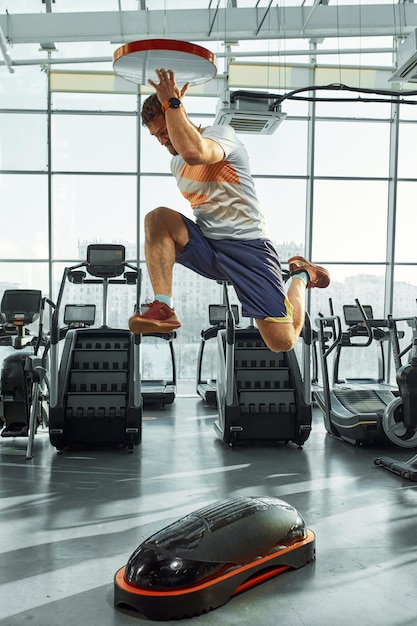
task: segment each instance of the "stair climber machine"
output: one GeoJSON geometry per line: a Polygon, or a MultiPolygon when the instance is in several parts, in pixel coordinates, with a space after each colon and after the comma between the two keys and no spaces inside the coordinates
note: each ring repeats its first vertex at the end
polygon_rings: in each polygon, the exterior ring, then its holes
{"type": "MultiPolygon", "coordinates": [[[[417,448],[417,322],[417,318],[411,318],[407,320],[413,331],[413,340],[404,350],[400,352],[398,337],[396,330],[397,321],[390,318],[394,357],[397,366],[396,377],[399,390],[399,396],[393,399],[387,406],[383,415],[383,425],[389,439],[401,447],[412,448],[417,448]],[[403,357],[410,351],[410,358],[408,362],[403,364],[403,357]]],[[[404,462],[387,456],[382,456],[375,459],[375,464],[383,467],[404,478],[417,482],[417,453],[404,462]]]]}
{"type": "Polygon", "coordinates": [[[245,328],[236,328],[233,313],[228,300],[227,284],[223,283],[224,299],[226,306],[226,328],[218,331],[218,374],[216,383],[218,418],[214,425],[217,434],[224,443],[234,447],[241,443],[270,442],[295,442],[300,448],[310,436],[312,419],[310,367],[311,328],[308,314],[303,331],[303,376],[301,373],[297,357],[294,350],[279,353],[269,350],[256,327],[252,324],[245,328]]]}
{"type": "Polygon", "coordinates": [[[74,266],[65,268],[51,325],[50,374],[50,401],[49,434],[51,443],[59,452],[67,447],[90,446],[124,446],[132,453],[141,440],[142,406],[140,368],[140,346],[141,336],[132,334],[129,330],[112,328],[107,325],[108,297],[109,287],[116,284],[136,285],[136,311],[139,307],[141,275],[139,269],[125,261],[125,247],[118,244],[90,244],[87,249],[87,260],[74,266]],[[103,319],[101,327],[91,328],[89,304],[80,317],[80,309],[76,307],[66,313],[66,321],[69,325],[65,332],[65,339],[59,364],[59,344],[64,334],[60,331],[59,318],[66,281],[80,285],[93,284],[102,284],[103,319]]]}
{"type": "Polygon", "coordinates": [[[416,447],[417,439],[401,437],[396,434],[395,429],[384,416],[389,406],[398,399],[400,392],[397,386],[390,385],[387,381],[386,369],[386,356],[387,348],[392,348],[396,370],[399,363],[395,355],[395,346],[403,338],[405,333],[398,329],[398,322],[405,322],[410,326],[414,337],[416,330],[415,318],[401,318],[393,319],[391,315],[384,319],[374,319],[371,305],[364,306],[356,299],[356,304],[343,306],[345,322],[348,328],[343,331],[340,317],[334,314],[333,307],[330,300],[330,316],[318,316],[316,323],[318,328],[317,339],[322,375],[322,388],[318,384],[313,387],[314,397],[323,414],[324,422],[327,432],[353,445],[388,444],[392,443],[404,447],[416,447]],[[378,353],[378,375],[374,378],[340,378],[339,371],[341,352],[349,348],[366,348],[375,342],[378,353]],[[331,382],[329,371],[329,357],[333,353],[333,377],[331,382]]]}
{"type": "MultiPolygon", "coordinates": [[[[206,347],[214,344],[217,349],[217,344],[212,341],[208,344],[209,341],[217,338],[219,331],[226,328],[226,318],[227,308],[225,304],[209,304],[209,321],[210,325],[208,328],[201,331],[201,339],[197,362],[197,376],[196,391],[205,403],[212,407],[217,407],[217,400],[216,379],[210,376],[205,378],[203,374],[205,371],[205,366],[209,361],[212,354],[206,347]]],[[[235,324],[239,324],[239,310],[238,305],[232,304],[231,307],[235,324]]],[[[217,350],[214,355],[217,356],[217,350]]]]}
{"type": "Polygon", "coordinates": [[[4,292],[0,307],[0,316],[4,322],[0,330],[0,346],[10,346],[13,350],[3,360],[1,371],[0,388],[0,425],[2,437],[27,437],[26,459],[33,459],[33,449],[34,437],[39,426],[48,426],[49,383],[47,373],[47,354],[49,344],[43,333],[43,316],[45,303],[53,304],[46,298],[42,298],[41,290],[11,289],[4,292]],[[38,320],[38,335],[31,335],[26,327],[38,320]]]}

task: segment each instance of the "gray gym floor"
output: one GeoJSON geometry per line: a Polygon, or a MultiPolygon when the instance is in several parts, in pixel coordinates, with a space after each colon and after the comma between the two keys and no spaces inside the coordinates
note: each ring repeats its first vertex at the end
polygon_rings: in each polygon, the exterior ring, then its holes
{"type": "MultiPolygon", "coordinates": [[[[50,444],[46,431],[36,434],[33,460],[25,460],[26,439],[0,439],[0,560],[0,623],[9,626],[55,626],[65,624],[112,626],[152,623],[136,614],[113,607],[113,576],[144,539],[185,514],[227,496],[264,495],[279,497],[297,508],[316,535],[316,561],[297,570],[286,572],[232,598],[225,606],[183,622],[198,625],[251,625],[274,626],[413,625],[417,623],[416,581],[417,577],[417,483],[409,482],[373,465],[373,459],[383,450],[355,448],[326,434],[320,413],[314,413],[312,434],[301,451],[292,445],[243,447],[230,450],[217,439],[213,427],[216,411],[204,405],[196,395],[180,396],[165,410],[144,410],[142,443],[131,456],[124,450],[88,450],[58,453],[50,444]]],[[[391,455],[404,460],[412,455],[408,450],[390,449],[391,455]]]]}

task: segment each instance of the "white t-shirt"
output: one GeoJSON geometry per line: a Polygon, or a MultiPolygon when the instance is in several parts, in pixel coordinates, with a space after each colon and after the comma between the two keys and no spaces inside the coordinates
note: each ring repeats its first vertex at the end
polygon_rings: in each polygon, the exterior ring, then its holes
{"type": "Polygon", "coordinates": [[[205,128],[202,135],[215,141],[222,147],[225,154],[224,160],[215,164],[191,166],[186,164],[180,155],[174,156],[171,162],[171,170],[177,181],[178,188],[191,205],[197,224],[208,239],[237,239],[246,240],[267,238],[265,220],[256,193],[253,180],[251,176],[247,151],[231,126],[215,126],[205,128]]]}

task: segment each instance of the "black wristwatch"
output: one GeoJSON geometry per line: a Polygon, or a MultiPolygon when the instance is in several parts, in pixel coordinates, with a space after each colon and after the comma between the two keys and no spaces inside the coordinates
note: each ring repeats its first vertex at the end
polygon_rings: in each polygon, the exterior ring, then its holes
{"type": "Polygon", "coordinates": [[[178,108],[182,106],[181,100],[175,97],[172,97],[166,102],[162,105],[162,112],[165,113],[165,111],[169,108],[177,109],[178,108]]]}

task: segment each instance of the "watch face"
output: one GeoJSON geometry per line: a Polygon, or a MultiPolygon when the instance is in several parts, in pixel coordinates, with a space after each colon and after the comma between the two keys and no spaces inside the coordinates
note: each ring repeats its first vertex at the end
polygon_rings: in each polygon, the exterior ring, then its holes
{"type": "Polygon", "coordinates": [[[170,108],[179,108],[181,105],[181,100],[177,98],[174,97],[169,99],[169,104],[170,108]]]}

